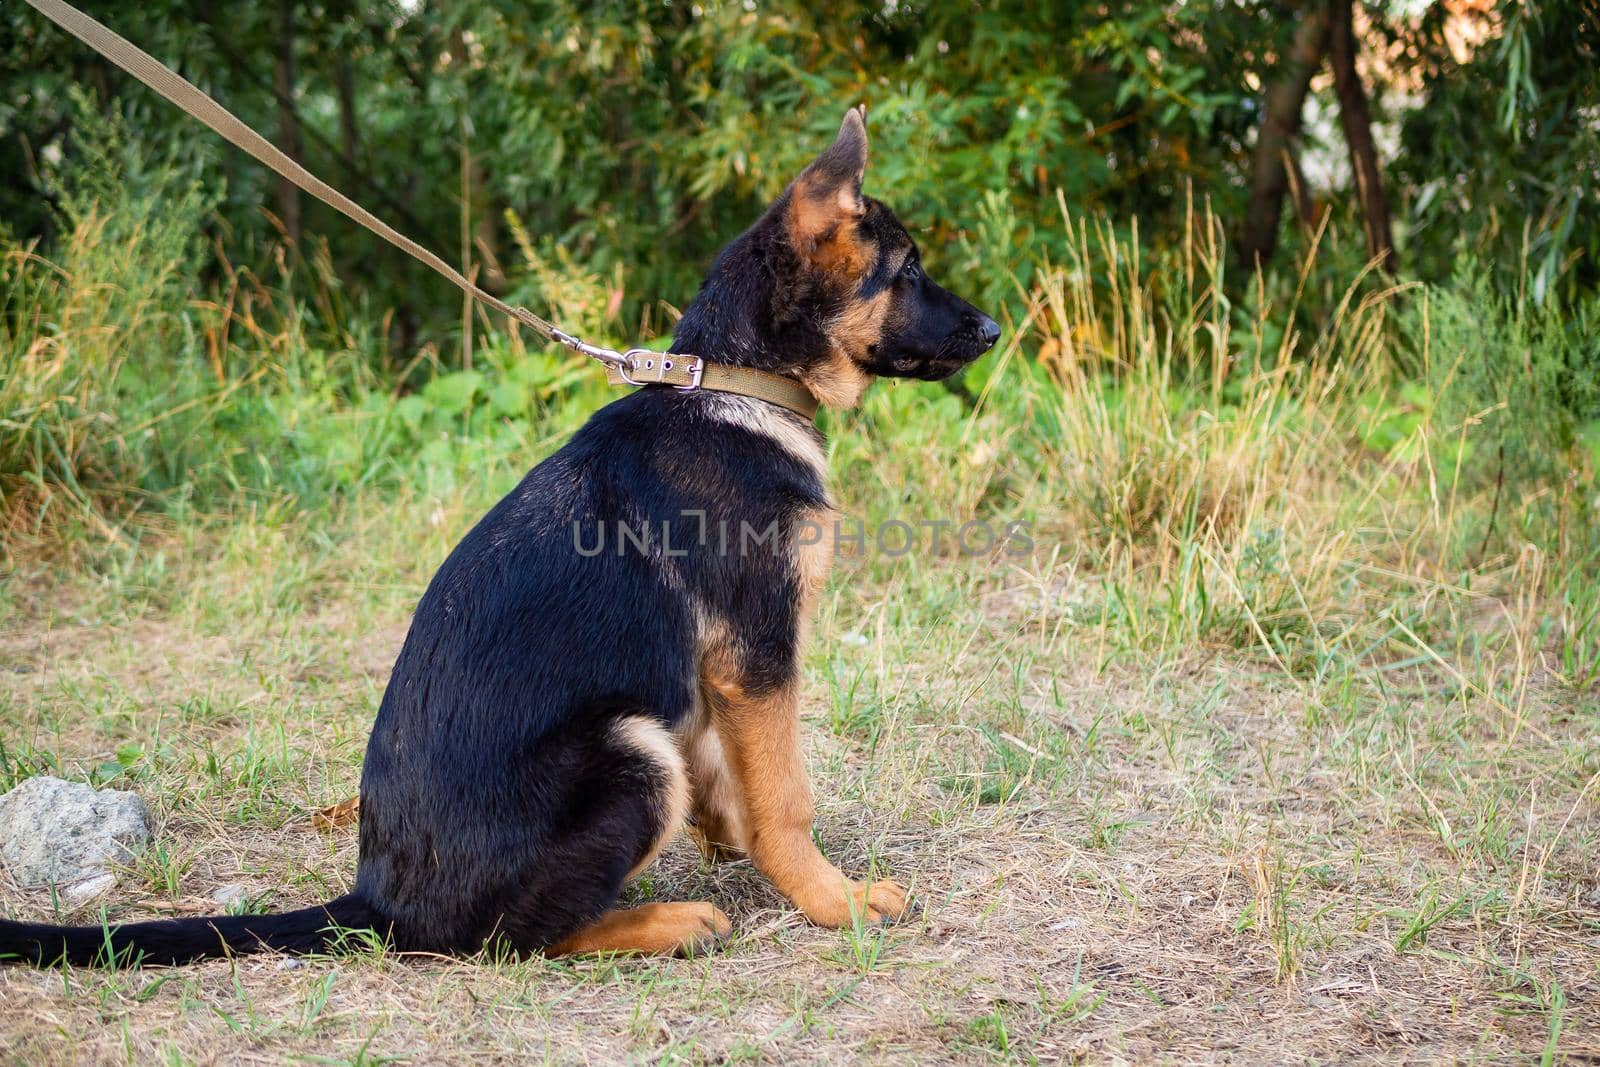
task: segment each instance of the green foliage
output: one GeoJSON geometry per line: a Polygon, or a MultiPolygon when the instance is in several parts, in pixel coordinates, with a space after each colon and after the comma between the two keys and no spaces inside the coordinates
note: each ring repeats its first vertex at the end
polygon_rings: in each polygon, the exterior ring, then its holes
{"type": "MultiPolygon", "coordinates": [[[[455,484],[458,473],[472,472],[508,462],[508,458],[531,459],[539,442],[554,434],[570,432],[606,397],[591,365],[570,356],[541,352],[513,355],[508,349],[491,350],[485,370],[454,371],[436,376],[418,391],[392,403],[395,437],[390,446],[395,457],[406,456],[427,472],[428,484],[441,487],[455,484]]],[[[379,408],[391,403],[385,398],[373,398],[379,408]]]]}
{"type": "MultiPolygon", "coordinates": [[[[552,294],[535,263],[559,255],[561,273],[586,271],[612,284],[600,325],[628,340],[652,337],[671,324],[660,303],[683,306],[714,251],[746,224],[828,137],[848,103],[869,103],[874,147],[869,189],[893,202],[918,230],[938,275],[1017,320],[1036,264],[1065,257],[1056,196],[1077,211],[1106,215],[1149,256],[1179,244],[1192,193],[1233,228],[1243,216],[1261,89],[1305,12],[1298,3],[1069,5],[930,3],[874,5],[671,4],[642,0],[524,5],[492,0],[453,4],[251,5],[222,13],[209,4],[84,2],[86,9],[182,72],[269,136],[295,130],[304,162],[429,246],[472,265],[490,285],[541,309],[552,294]],[[292,80],[292,96],[279,96],[274,78],[292,80]]],[[[1463,248],[1494,259],[1503,285],[1525,283],[1536,302],[1557,287],[1569,297],[1600,282],[1600,207],[1592,177],[1600,163],[1594,30],[1578,2],[1505,3],[1470,24],[1488,39],[1458,60],[1446,31],[1468,17],[1446,4],[1368,11],[1366,46],[1386,56],[1374,94],[1402,125],[1402,151],[1391,167],[1404,261],[1424,280],[1445,280],[1463,248]]],[[[0,10],[0,167],[25,179],[0,190],[0,217],[16,240],[62,236],[59,207],[72,175],[95,162],[68,90],[79,85],[138,134],[140,150],[171,165],[140,177],[178,187],[202,178],[218,208],[206,230],[224,235],[227,259],[269,277],[286,261],[298,299],[311,301],[323,275],[342,319],[369,322],[367,360],[393,372],[422,344],[460,334],[460,297],[443,281],[316,201],[300,196],[302,245],[284,251],[278,181],[21,4],[0,10]]],[[[1349,196],[1337,195],[1316,278],[1268,277],[1277,299],[1298,288],[1305,309],[1327,315],[1365,255],[1349,196]]],[[[1290,247],[1308,242],[1286,221],[1290,247]]]]}
{"type": "Polygon", "coordinates": [[[1402,150],[1395,169],[1406,195],[1414,256],[1441,275],[1460,252],[1492,265],[1500,287],[1522,290],[1536,304],[1557,293],[1571,299],[1600,285],[1600,196],[1595,179],[1600,166],[1600,31],[1592,4],[1570,0],[1498,4],[1493,16],[1500,33],[1459,62],[1446,38],[1447,5],[1431,5],[1414,36],[1424,101],[1403,115],[1402,150]]]}
{"type": "MultiPolygon", "coordinates": [[[[210,507],[235,494],[291,496],[306,502],[420,477],[442,489],[489,465],[520,467],[545,435],[569,431],[608,395],[587,362],[571,354],[527,349],[518,338],[496,333],[478,339],[477,369],[438,373],[436,359],[408,373],[420,388],[408,395],[375,374],[369,354],[382,346],[365,319],[345,305],[325,262],[306,264],[307,283],[284,269],[273,286],[240,269],[207,283],[201,232],[217,201],[198,184],[180,187],[171,160],[153,159],[117,117],[100,118],[80,95],[76,122],[81,160],[60,175],[59,236],[48,259],[33,245],[6,244],[0,263],[0,510],[11,538],[68,521],[111,533],[121,517],[150,503],[210,507]]],[[[565,321],[602,339],[608,283],[559,256],[530,275],[556,296],[565,321]]]]}
{"type": "MultiPolygon", "coordinates": [[[[363,13],[291,4],[305,157],[415,233],[467,235],[512,296],[599,340],[662,339],[673,317],[654,297],[687,297],[706,262],[829,137],[845,102],[872,105],[872,187],[904,209],[944,281],[1010,317],[1015,342],[969,374],[964,395],[914,383],[877,388],[858,412],[824,415],[837,473],[867,522],[897,518],[913,501],[930,516],[1000,515],[1021,503],[1092,540],[1163,562],[1162,607],[1110,595],[1102,606],[1152,635],[1179,625],[1233,644],[1266,639],[1291,659],[1319,642],[1300,599],[1338,594],[1339,566],[1280,527],[1298,498],[1328,490],[1312,460],[1353,446],[1430,480],[1430,498],[1514,483],[1554,515],[1517,509],[1516,533],[1576,550],[1600,440],[1591,298],[1583,297],[1587,208],[1577,210],[1553,275],[1535,258],[1510,278],[1506,258],[1426,252],[1443,281],[1398,299],[1356,279],[1360,249],[1326,237],[1290,271],[1238,278],[1227,269],[1226,228],[1241,206],[1257,70],[1292,30],[1290,7],[1118,4],[1097,11],[1033,5],[774,8],[630,1],[524,9],[486,0],[441,11],[427,4],[363,13]],[[399,214],[361,175],[415,188],[399,214]]],[[[403,484],[430,493],[511,479],[609,396],[591,366],[502,332],[448,288],[308,202],[301,245],[285,245],[265,209],[273,187],[175,111],[98,69],[28,11],[1,12],[0,143],[25,146],[30,208],[9,215],[0,339],[0,486],[9,533],[67,513],[106,530],[141,507],[210,509],[262,498],[306,504],[403,484]]],[[[280,117],[261,85],[286,28],[253,9],[219,34],[207,12],[156,7],[102,13],[266,130],[280,117]]],[[[1581,79],[1520,67],[1500,131],[1514,140],[1538,135],[1581,79]]],[[[1432,57],[1426,89],[1441,99],[1561,23],[1542,7],[1457,70],[1432,57]]],[[[1541,182],[1585,158],[1577,134],[1541,182]]],[[[1527,235],[1553,234],[1546,212],[1526,226],[1527,235]]]]}
{"type": "Polygon", "coordinates": [[[215,203],[198,185],[157,187],[135,179],[147,175],[145,157],[122,136],[117,123],[96,120],[87,101],[80,99],[81,181],[63,187],[60,205],[61,224],[72,234],[53,263],[26,247],[7,246],[0,264],[0,496],[32,498],[43,512],[58,494],[67,508],[88,506],[90,495],[103,488],[127,489],[160,475],[187,471],[188,448],[218,392],[208,387],[184,354],[200,328],[187,296],[198,285],[196,248],[201,220],[215,203]]]}
{"type": "MultiPolygon", "coordinates": [[[[296,57],[294,107],[304,161],[437,250],[460,257],[463,220],[471,227],[473,263],[503,269],[511,296],[537,303],[545,293],[531,270],[515,270],[506,216],[519,218],[546,255],[558,248],[606,278],[623,269],[629,286],[608,321],[630,336],[661,299],[682,306],[715,249],[740,230],[829,137],[846,105],[869,103],[875,147],[870,189],[892,201],[919,230],[941,274],[956,287],[1020,309],[997,264],[1022,274],[1040,252],[1060,251],[1054,197],[1059,189],[1076,208],[1141,219],[1159,244],[1195,185],[1228,217],[1237,216],[1255,110],[1251,65],[1278,46],[1291,25],[1282,2],[1222,8],[1122,0],[1100,8],[1004,3],[981,9],[942,0],[916,6],[672,4],[643,0],[525,5],[479,0],[446,6],[386,4],[364,10],[293,3],[287,27],[273,5],[218,12],[207,5],[83,5],[271,135],[284,121],[271,81],[287,42],[296,57]]],[[[222,176],[220,213],[230,256],[261,271],[274,258],[281,212],[271,176],[198,130],[189,118],[114,72],[24,6],[0,13],[0,140],[29,184],[0,192],[0,217],[17,220],[16,236],[47,235],[54,220],[39,204],[58,192],[60,169],[38,162],[52,151],[81,166],[73,112],[60,105],[66,85],[92,83],[99,105],[121,113],[151,150],[176,158],[180,174],[222,176]]],[[[325,236],[340,276],[362,278],[357,297],[372,318],[397,307],[392,335],[403,344],[453,333],[460,301],[446,284],[314,201],[301,197],[308,259],[325,236]]]]}
{"type": "Polygon", "coordinates": [[[1538,305],[1522,294],[1497,291],[1488,269],[1465,261],[1454,285],[1433,290],[1407,308],[1402,328],[1412,350],[1426,357],[1422,370],[1437,400],[1434,423],[1448,435],[1470,425],[1475,445],[1466,455],[1462,474],[1483,483],[1507,484],[1520,494],[1538,487],[1590,482],[1600,462],[1600,350],[1595,341],[1600,325],[1600,301],[1593,297],[1571,304],[1555,295],[1538,305]]]}

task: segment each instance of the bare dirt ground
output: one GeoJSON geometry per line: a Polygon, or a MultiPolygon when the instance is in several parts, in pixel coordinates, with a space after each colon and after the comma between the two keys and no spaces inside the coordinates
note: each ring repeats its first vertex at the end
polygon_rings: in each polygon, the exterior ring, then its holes
{"type": "MultiPolygon", "coordinates": [[[[744,861],[709,867],[680,839],[634,889],[638,899],[715,900],[738,930],[718,954],[689,960],[461,961],[370,953],[301,961],[266,956],[117,974],[0,969],[0,1050],[14,1063],[733,1062],[1415,1062],[1600,1057],[1600,881],[1596,858],[1600,722],[1587,699],[1535,693],[1511,724],[1486,702],[1427,683],[1404,689],[1343,689],[1289,678],[1242,654],[1110,655],[1103,632],[1075,628],[1040,575],[1013,577],[976,594],[968,577],[929,569],[866,590],[844,578],[819,623],[807,708],[821,841],[847,872],[874,867],[914,889],[919,916],[887,931],[812,929],[744,861]]],[[[88,775],[142,793],[156,812],[158,846],[103,897],[64,915],[73,920],[214,912],[210,892],[234,883],[271,908],[300,906],[342,891],[354,875],[355,829],[316,830],[311,813],[355,792],[363,740],[422,575],[370,574],[352,560],[357,544],[289,578],[253,553],[220,553],[195,575],[103,590],[49,582],[13,597],[0,642],[0,715],[7,782],[36,771],[88,775]]],[[[51,896],[0,882],[0,908],[11,917],[52,915],[51,896]]]]}

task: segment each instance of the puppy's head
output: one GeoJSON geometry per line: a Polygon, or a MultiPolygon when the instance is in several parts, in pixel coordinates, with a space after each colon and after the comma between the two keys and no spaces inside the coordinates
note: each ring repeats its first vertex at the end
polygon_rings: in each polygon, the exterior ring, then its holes
{"type": "Polygon", "coordinates": [[[917,246],[893,212],[884,204],[861,193],[869,153],[863,108],[847,111],[835,141],[798,176],[780,200],[785,235],[808,303],[818,316],[827,351],[801,374],[825,402],[848,383],[875,376],[938,380],[954,373],[993,347],[1001,332],[995,321],[933,281],[923,269],[917,246]]]}
{"type": "Polygon", "coordinates": [[[847,111],[834,143],[805,168],[749,231],[724,250],[678,329],[679,350],[776,371],[801,380],[825,405],[852,406],[875,375],[937,380],[953,374],[993,346],[1001,331],[993,320],[925,275],[916,244],[888,206],[861,193],[869,153],[864,108],[847,111]]]}

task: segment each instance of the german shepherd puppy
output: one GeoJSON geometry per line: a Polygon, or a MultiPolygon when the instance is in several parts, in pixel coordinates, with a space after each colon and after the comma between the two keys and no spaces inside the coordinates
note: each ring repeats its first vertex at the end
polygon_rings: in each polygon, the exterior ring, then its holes
{"type": "MultiPolygon", "coordinates": [[[[353,891],[322,905],[280,914],[173,919],[97,928],[0,921],[0,953],[37,964],[171,963],[264,950],[306,954],[328,946],[342,928],[371,929],[399,950],[468,954],[490,945],[525,953],[676,952],[704,949],[732,929],[712,903],[654,903],[618,910],[620,893],[687,820],[708,856],[742,853],[814,924],[893,921],[907,910],[907,894],[891,881],[853,882],[821,854],[812,838],[813,804],[802,757],[799,713],[801,640],[831,562],[835,514],[825,482],[823,438],[807,420],[775,404],[740,395],[651,386],[612,402],[496,505],[449,555],[420,601],[376,718],[361,777],[360,856],[353,891]],[[805,525],[824,536],[762,535],[805,525]]],[[[674,351],[790,377],[828,406],[853,406],[874,376],[943,379],[989,350],[1000,335],[995,322],[924,275],[915,243],[888,207],[860,192],[868,151],[863,109],[849,111],[834,141],[718,259],[676,331],[674,351]]]]}

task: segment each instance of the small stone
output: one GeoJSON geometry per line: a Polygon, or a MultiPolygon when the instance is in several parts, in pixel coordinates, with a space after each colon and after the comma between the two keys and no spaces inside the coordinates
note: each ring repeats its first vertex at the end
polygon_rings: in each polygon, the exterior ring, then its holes
{"type": "Polygon", "coordinates": [[[275,969],[279,971],[297,970],[307,965],[303,959],[295,957],[289,957],[281,960],[276,964],[275,969]]]}
{"type": "Polygon", "coordinates": [[[132,792],[97,789],[45,775],[25,780],[0,798],[0,853],[13,879],[22,886],[80,883],[107,875],[110,865],[128,862],[152,840],[145,801],[132,792]]]}
{"type": "Polygon", "coordinates": [[[72,905],[79,905],[105,893],[115,885],[116,879],[113,874],[105,873],[75,882],[67,886],[62,892],[63,897],[72,905]]]}
{"type": "Polygon", "coordinates": [[[219,887],[210,894],[212,900],[230,911],[243,906],[249,900],[250,894],[244,885],[237,883],[230,883],[219,887]]]}

